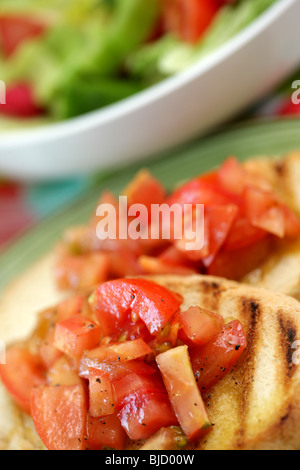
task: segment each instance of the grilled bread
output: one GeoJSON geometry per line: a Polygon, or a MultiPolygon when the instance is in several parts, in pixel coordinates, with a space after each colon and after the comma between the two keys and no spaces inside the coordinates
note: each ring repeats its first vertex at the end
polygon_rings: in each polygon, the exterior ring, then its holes
{"type": "MultiPolygon", "coordinates": [[[[300,397],[298,390],[300,383],[300,367],[292,362],[293,354],[297,353],[294,343],[300,336],[300,304],[294,299],[283,295],[221,279],[207,276],[180,277],[174,276],[159,276],[152,279],[182,294],[184,298],[184,307],[198,305],[223,315],[227,322],[237,318],[242,322],[249,341],[249,346],[238,364],[225,379],[204,396],[209,416],[214,426],[212,431],[196,445],[198,449],[300,449],[300,430],[297,422],[300,417],[300,397]]],[[[56,294],[49,274],[54,257],[50,255],[26,273],[4,294],[0,307],[0,329],[3,341],[9,342],[22,338],[29,334],[36,320],[36,313],[46,305],[54,304],[62,299],[56,294]]],[[[30,418],[20,412],[0,384],[0,449],[42,449],[43,445],[35,432],[30,418]]]]}
{"type": "MultiPolygon", "coordinates": [[[[246,276],[242,281],[249,284],[258,286],[288,295],[290,295],[300,300],[300,241],[293,243],[279,243],[274,251],[260,267],[246,276]]],[[[262,175],[267,179],[272,189],[276,191],[287,205],[300,217],[300,152],[293,152],[280,159],[264,158],[249,160],[244,164],[246,168],[253,176],[258,178],[262,175]]]]}

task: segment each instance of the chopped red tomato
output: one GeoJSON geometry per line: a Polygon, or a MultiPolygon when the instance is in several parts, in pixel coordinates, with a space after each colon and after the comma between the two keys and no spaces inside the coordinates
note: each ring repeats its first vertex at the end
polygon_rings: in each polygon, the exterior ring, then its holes
{"type": "Polygon", "coordinates": [[[79,295],[80,296],[73,296],[70,298],[61,302],[57,308],[57,317],[56,322],[59,323],[67,320],[73,317],[81,314],[84,315],[87,313],[90,313],[88,308],[88,304],[83,296],[79,295]]]}
{"type": "Polygon", "coordinates": [[[81,315],[77,315],[56,325],[55,332],[55,337],[54,344],[57,349],[71,357],[80,357],[85,350],[90,350],[96,347],[99,343],[101,335],[101,328],[95,323],[89,320],[85,317],[81,315]]]}
{"type": "Polygon", "coordinates": [[[176,34],[184,40],[188,42],[195,43],[200,39],[215,17],[220,7],[217,0],[163,0],[163,14],[165,25],[165,29],[176,34]]]}
{"type": "Polygon", "coordinates": [[[59,386],[63,385],[66,386],[77,385],[81,384],[81,380],[77,373],[76,369],[72,366],[70,360],[64,356],[59,358],[47,372],[47,381],[48,385],[55,386],[59,386]]]}
{"type": "Polygon", "coordinates": [[[38,105],[33,95],[33,91],[30,85],[26,83],[18,83],[6,88],[6,103],[0,107],[0,113],[4,115],[9,116],[20,118],[28,118],[35,117],[40,115],[44,112],[38,105]]]}
{"type": "Polygon", "coordinates": [[[106,450],[104,449],[124,450],[126,439],[126,434],[124,430],[121,425],[120,421],[117,415],[113,415],[107,416],[104,418],[94,418],[88,415],[87,422],[87,447],[93,450],[106,450]]]}
{"type": "Polygon", "coordinates": [[[106,372],[97,369],[89,368],[89,391],[90,403],[89,412],[92,417],[101,417],[114,414],[115,410],[115,401],[116,403],[115,395],[112,383],[110,379],[110,374],[106,372]]]}
{"type": "Polygon", "coordinates": [[[93,287],[107,279],[110,267],[110,260],[108,254],[104,253],[93,253],[86,255],[64,255],[59,261],[56,267],[56,277],[58,285],[60,289],[82,289],[93,287]]]}
{"type": "Polygon", "coordinates": [[[10,56],[26,41],[33,38],[41,36],[46,30],[46,25],[40,21],[39,21],[28,16],[24,16],[10,15],[0,14],[0,45],[6,57],[10,56]]]}
{"type": "Polygon", "coordinates": [[[160,378],[157,374],[150,376],[141,375],[135,374],[129,374],[119,380],[114,382],[114,387],[116,399],[116,405],[118,409],[122,408],[128,396],[129,396],[133,393],[158,393],[165,394],[166,392],[165,388],[160,378]]]}
{"type": "Polygon", "coordinates": [[[179,317],[185,333],[190,340],[195,343],[199,345],[204,345],[220,333],[221,333],[222,329],[224,326],[224,320],[221,316],[208,311],[203,309],[199,307],[191,307],[186,311],[181,313],[179,317]]]}
{"type": "MultiPolygon", "coordinates": [[[[140,204],[144,205],[147,209],[149,217],[151,213],[151,207],[154,203],[160,205],[164,203],[166,196],[166,192],[162,184],[147,171],[143,170],[137,174],[137,175],[125,190],[123,194],[128,197],[128,205],[129,207],[135,204],[140,204]]],[[[150,222],[150,216],[148,221],[150,222]]]]}
{"type": "Polygon", "coordinates": [[[163,427],[178,425],[178,422],[170,404],[167,394],[142,394],[136,393],[128,396],[126,400],[126,403],[118,414],[122,425],[129,438],[133,440],[141,440],[149,438],[151,436],[157,431],[163,427]]]}
{"type": "Polygon", "coordinates": [[[283,238],[285,234],[285,216],[281,205],[275,195],[261,190],[260,188],[248,187],[245,192],[245,201],[247,217],[253,226],[259,228],[277,236],[283,238]]]}
{"type": "Polygon", "coordinates": [[[179,346],[157,356],[156,360],[163,377],[164,382],[168,392],[171,403],[179,422],[185,434],[190,440],[194,440],[200,437],[204,430],[211,426],[206,412],[205,407],[194,376],[188,352],[188,346],[179,346]]]}
{"type": "Polygon", "coordinates": [[[240,322],[236,320],[226,325],[221,333],[215,338],[205,345],[194,350],[190,353],[193,370],[200,390],[204,391],[208,390],[221,380],[232,368],[236,363],[244,351],[247,345],[247,340],[242,326],[240,322]]]}
{"type": "Polygon", "coordinates": [[[25,347],[19,347],[18,346],[9,348],[6,352],[6,365],[0,365],[0,376],[3,383],[15,401],[26,413],[30,414],[30,400],[32,389],[37,386],[42,385],[46,383],[46,379],[43,368],[38,358],[30,353],[25,347]]]}
{"type": "Polygon", "coordinates": [[[48,386],[42,386],[33,390],[31,400],[31,411],[34,424],[37,431],[41,439],[49,450],[85,450],[86,446],[85,442],[86,432],[86,420],[88,411],[86,393],[82,384],[71,386],[60,386],[56,387],[48,386]]]}
{"type": "Polygon", "coordinates": [[[237,195],[241,196],[245,188],[247,180],[247,172],[240,163],[235,157],[229,157],[221,166],[218,172],[218,179],[221,186],[224,190],[237,195]]]}
{"type": "Polygon", "coordinates": [[[151,334],[157,334],[178,310],[180,306],[178,298],[167,289],[150,281],[141,279],[126,279],[122,280],[113,281],[103,284],[96,290],[91,298],[90,304],[98,319],[103,329],[105,335],[109,335],[118,330],[130,315],[135,318],[140,318],[146,325],[151,334]]]}
{"type": "Polygon", "coordinates": [[[144,274],[167,274],[188,275],[197,274],[196,270],[189,267],[177,264],[170,263],[156,257],[145,256],[141,256],[138,260],[144,274]]]}
{"type": "Polygon", "coordinates": [[[91,367],[98,368],[96,364],[100,364],[104,362],[109,363],[115,363],[119,364],[124,363],[138,359],[145,356],[153,353],[150,347],[140,338],[132,341],[125,341],[113,344],[106,346],[102,346],[93,350],[86,352],[82,359],[86,367],[88,364],[90,368],[91,367]]]}
{"type": "Polygon", "coordinates": [[[222,277],[233,280],[240,280],[247,274],[258,268],[267,258],[272,253],[272,241],[270,237],[264,236],[263,239],[252,244],[235,250],[229,251],[223,248],[215,259],[207,269],[207,274],[222,277]]]}
{"type": "Polygon", "coordinates": [[[106,372],[110,374],[110,378],[113,382],[119,380],[127,375],[132,373],[142,375],[154,375],[156,371],[154,368],[148,365],[142,360],[133,360],[126,362],[115,362],[109,363],[105,362],[101,362],[96,358],[88,357],[87,352],[82,358],[80,364],[79,373],[80,377],[89,380],[89,369],[92,368],[106,372]]]}

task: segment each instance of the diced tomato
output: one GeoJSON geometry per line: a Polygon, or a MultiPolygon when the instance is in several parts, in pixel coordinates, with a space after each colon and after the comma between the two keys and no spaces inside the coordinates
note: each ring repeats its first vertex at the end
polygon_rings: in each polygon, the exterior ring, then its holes
{"type": "Polygon", "coordinates": [[[200,39],[215,17],[219,9],[219,5],[217,0],[164,0],[163,3],[164,8],[163,13],[165,24],[165,29],[176,34],[184,40],[188,42],[195,43],[200,39]]]}
{"type": "Polygon", "coordinates": [[[34,424],[39,436],[45,445],[50,450],[86,450],[85,440],[86,432],[86,420],[88,411],[87,406],[87,399],[84,387],[81,385],[52,387],[53,386],[44,386],[36,388],[32,391],[31,406],[31,412],[34,424]]]}
{"type": "Polygon", "coordinates": [[[48,385],[53,386],[58,386],[65,385],[63,386],[77,385],[81,384],[81,380],[76,371],[72,366],[70,362],[66,357],[67,356],[63,356],[59,358],[47,372],[47,379],[48,385]]]}
{"type": "Polygon", "coordinates": [[[35,117],[41,115],[43,111],[36,102],[31,85],[26,83],[18,83],[7,87],[6,92],[6,104],[1,105],[0,110],[0,114],[20,118],[28,118],[35,117]]]}
{"type": "Polygon", "coordinates": [[[179,346],[157,356],[156,360],[163,377],[164,382],[167,389],[172,406],[180,424],[185,434],[190,440],[194,440],[200,437],[205,429],[208,429],[211,425],[209,421],[205,407],[194,376],[188,352],[188,346],[179,346]]]}
{"type": "Polygon", "coordinates": [[[42,362],[47,369],[51,368],[57,360],[61,357],[62,353],[61,351],[56,348],[54,344],[55,334],[55,329],[54,327],[50,329],[49,330],[45,338],[41,343],[39,349],[39,355],[41,359],[42,362]]]}
{"type": "Polygon", "coordinates": [[[116,399],[116,405],[117,409],[121,409],[124,404],[124,402],[129,395],[133,393],[158,393],[165,394],[166,392],[165,388],[160,378],[157,374],[150,376],[141,375],[135,374],[129,374],[119,380],[114,382],[114,387],[116,399]]]}
{"type": "Polygon", "coordinates": [[[141,375],[153,375],[156,373],[156,369],[148,365],[142,360],[133,360],[126,362],[117,362],[111,363],[101,362],[96,358],[88,357],[87,352],[82,358],[80,364],[79,373],[80,377],[89,380],[89,369],[94,368],[109,373],[111,381],[117,381],[129,374],[135,373],[141,375]]]}
{"type": "Polygon", "coordinates": [[[208,274],[233,280],[240,280],[247,274],[258,268],[266,259],[272,251],[272,240],[268,237],[264,237],[263,239],[249,246],[244,247],[231,251],[221,250],[218,255],[212,263],[207,269],[207,274],[208,274]]]}
{"type": "Polygon", "coordinates": [[[179,317],[184,330],[184,331],[190,340],[199,345],[204,345],[220,333],[221,333],[222,329],[224,326],[224,320],[221,316],[208,311],[202,308],[198,307],[191,307],[186,311],[181,313],[179,317]]]}
{"type": "Polygon", "coordinates": [[[232,368],[236,363],[244,351],[247,345],[247,340],[241,323],[237,320],[236,320],[226,325],[222,333],[205,345],[196,349],[191,352],[191,361],[194,373],[200,390],[204,391],[208,390],[221,380],[232,368]]]}
{"type": "Polygon", "coordinates": [[[140,318],[146,325],[151,334],[157,334],[178,310],[180,306],[180,303],[175,295],[167,289],[157,284],[147,280],[141,279],[123,279],[109,282],[101,285],[94,293],[90,301],[91,306],[101,325],[104,331],[104,335],[109,335],[118,330],[130,315],[136,318],[140,318]]]}
{"type": "Polygon", "coordinates": [[[133,180],[128,186],[125,190],[123,194],[128,197],[128,207],[129,207],[135,204],[141,204],[147,208],[148,213],[149,217],[147,222],[151,222],[151,207],[154,203],[160,205],[164,203],[166,196],[166,191],[160,182],[155,178],[146,170],[141,170],[136,176],[133,180]]]}
{"type": "Polygon", "coordinates": [[[33,19],[28,16],[10,15],[0,14],[0,46],[3,51],[5,56],[8,57],[14,53],[24,42],[30,39],[41,36],[46,30],[46,25],[37,19],[33,19]]]}
{"type": "Polygon", "coordinates": [[[267,232],[264,230],[253,226],[246,216],[239,216],[234,222],[229,233],[224,245],[224,250],[229,252],[249,247],[254,244],[259,242],[267,237],[267,232]]]}
{"type": "Polygon", "coordinates": [[[16,346],[9,348],[6,352],[6,365],[0,365],[0,378],[10,394],[23,411],[30,414],[30,400],[32,389],[37,386],[42,385],[46,383],[46,379],[43,368],[38,358],[30,353],[26,348],[16,346]]]}
{"type": "Polygon", "coordinates": [[[203,204],[207,206],[216,205],[216,206],[231,205],[233,204],[240,205],[242,201],[239,197],[227,193],[221,189],[218,181],[218,177],[217,173],[210,173],[210,174],[198,177],[190,181],[179,188],[169,197],[168,202],[169,205],[180,204],[183,208],[185,204],[203,204]]]}
{"type": "Polygon", "coordinates": [[[218,172],[218,176],[219,182],[223,189],[231,193],[241,196],[245,188],[247,180],[247,172],[240,163],[235,157],[229,157],[221,166],[218,172]]]}
{"type": "Polygon", "coordinates": [[[117,364],[126,363],[140,358],[153,353],[150,347],[140,338],[132,341],[127,341],[121,342],[106,346],[102,346],[87,352],[83,357],[81,361],[85,366],[89,365],[91,367],[98,368],[96,364],[100,364],[104,362],[109,363],[115,363],[117,364]]]}
{"type": "Polygon", "coordinates": [[[77,315],[56,325],[55,332],[55,337],[54,344],[56,348],[71,357],[80,357],[85,350],[90,350],[96,347],[99,343],[101,335],[101,328],[95,323],[89,320],[85,317],[81,315],[77,315]]]}
{"type": "Polygon", "coordinates": [[[197,270],[186,266],[175,264],[169,263],[160,259],[156,257],[145,256],[141,256],[138,261],[142,269],[143,273],[148,274],[167,274],[188,275],[197,274],[197,270]]]}
{"type": "Polygon", "coordinates": [[[114,415],[107,416],[104,418],[93,418],[90,416],[88,416],[87,421],[87,446],[92,450],[102,450],[109,449],[120,450],[124,450],[126,439],[126,434],[124,430],[121,425],[120,420],[116,414],[114,415]]]}
{"type": "Polygon", "coordinates": [[[253,226],[259,228],[277,236],[282,239],[285,234],[285,215],[281,205],[274,194],[265,192],[260,189],[252,187],[247,187],[245,193],[245,201],[247,217],[253,226]]]}
{"type": "Polygon", "coordinates": [[[90,403],[89,412],[92,417],[101,417],[114,414],[116,401],[115,396],[114,388],[113,388],[109,373],[97,369],[89,368],[89,391],[90,403]]]}
{"type": "Polygon", "coordinates": [[[86,255],[66,255],[61,257],[56,267],[55,274],[59,289],[80,289],[91,288],[102,282],[107,280],[110,267],[110,261],[109,256],[105,253],[94,253],[86,255]]]}
{"type": "Polygon", "coordinates": [[[178,422],[170,404],[167,394],[141,394],[135,393],[127,397],[126,403],[118,414],[122,425],[129,438],[133,440],[141,440],[149,438],[151,436],[157,431],[163,427],[178,425],[178,422]]]}
{"type": "Polygon", "coordinates": [[[79,315],[84,315],[91,312],[88,307],[88,303],[83,296],[79,295],[80,296],[73,296],[70,298],[61,302],[57,308],[57,317],[56,322],[59,323],[69,319],[72,317],[79,315]]]}

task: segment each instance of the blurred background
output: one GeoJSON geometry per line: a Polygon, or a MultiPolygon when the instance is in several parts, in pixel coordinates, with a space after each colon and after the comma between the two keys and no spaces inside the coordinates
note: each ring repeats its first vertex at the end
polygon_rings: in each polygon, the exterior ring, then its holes
{"type": "Polygon", "coordinates": [[[163,158],[164,153],[194,140],[198,141],[231,125],[238,125],[254,119],[283,119],[300,117],[300,100],[295,99],[300,72],[300,31],[296,24],[300,14],[300,0],[0,0],[0,81],[5,84],[5,101],[0,103],[0,251],[42,220],[64,209],[83,197],[107,171],[117,173],[134,160],[142,168],[150,158],[163,158]]]}

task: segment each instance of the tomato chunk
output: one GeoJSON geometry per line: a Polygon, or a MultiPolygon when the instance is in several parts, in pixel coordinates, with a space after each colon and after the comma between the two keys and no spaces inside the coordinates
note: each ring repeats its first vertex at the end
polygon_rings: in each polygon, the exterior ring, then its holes
{"type": "Polygon", "coordinates": [[[247,345],[247,340],[241,323],[237,320],[236,320],[226,325],[222,332],[215,338],[204,346],[203,346],[191,351],[191,361],[193,369],[199,388],[204,391],[208,390],[221,380],[228,373],[238,360],[244,351],[247,345]]]}
{"type": "Polygon", "coordinates": [[[30,84],[26,83],[18,83],[8,87],[6,91],[6,105],[1,106],[0,110],[1,114],[14,117],[21,118],[29,118],[41,115],[43,111],[37,104],[30,84]]]}
{"type": "Polygon", "coordinates": [[[101,417],[114,414],[115,410],[115,395],[109,373],[99,370],[91,368],[89,371],[89,387],[90,405],[89,409],[91,417],[101,417]]]}
{"type": "Polygon", "coordinates": [[[180,306],[179,298],[167,289],[153,282],[142,279],[126,279],[122,280],[111,281],[100,286],[93,294],[90,301],[93,310],[99,322],[104,329],[104,334],[109,335],[119,329],[124,322],[128,319],[128,315],[141,319],[146,325],[151,334],[157,334],[178,310],[180,306]]]}
{"type": "Polygon", "coordinates": [[[47,372],[47,379],[48,385],[54,386],[67,385],[78,385],[82,382],[76,371],[72,366],[70,362],[66,356],[63,356],[59,358],[47,372]]]}
{"type": "Polygon", "coordinates": [[[86,446],[84,438],[86,434],[87,403],[86,394],[83,385],[77,385],[73,386],[58,386],[60,387],[44,386],[33,389],[31,403],[31,413],[35,427],[42,441],[49,450],[85,450],[86,446]]]}
{"type": "Polygon", "coordinates": [[[93,253],[85,255],[71,255],[67,254],[61,257],[56,267],[56,271],[55,274],[59,289],[86,289],[97,285],[107,279],[110,267],[110,262],[109,255],[105,253],[93,253]]]}
{"type": "Polygon", "coordinates": [[[157,374],[150,376],[144,376],[136,374],[130,374],[113,383],[116,397],[116,404],[117,408],[123,407],[122,406],[130,394],[138,392],[151,393],[160,393],[165,394],[166,392],[164,385],[160,378],[157,374]]]}
{"type": "Polygon", "coordinates": [[[194,440],[200,437],[205,429],[211,427],[203,401],[194,376],[188,352],[188,346],[179,346],[157,356],[156,360],[163,377],[164,382],[168,392],[171,403],[180,424],[185,434],[190,440],[194,440]]]}
{"type": "Polygon", "coordinates": [[[55,332],[55,339],[54,344],[57,349],[72,357],[79,357],[86,350],[90,350],[96,347],[99,343],[101,335],[101,328],[95,323],[89,320],[85,317],[81,315],[77,315],[56,325],[55,332]]]}
{"type": "Polygon", "coordinates": [[[0,365],[0,378],[10,394],[23,411],[30,415],[30,399],[32,390],[34,387],[46,384],[46,379],[43,368],[38,358],[30,353],[27,349],[15,346],[10,348],[6,351],[6,365],[0,365]]]}
{"type": "Polygon", "coordinates": [[[147,439],[162,427],[167,427],[179,424],[170,404],[167,394],[140,394],[136,393],[127,397],[126,403],[122,408],[118,415],[121,421],[122,426],[131,440],[147,439]]]}
{"type": "Polygon", "coordinates": [[[89,380],[89,369],[93,368],[109,373],[110,377],[112,381],[119,380],[129,374],[136,373],[140,375],[151,375],[155,374],[156,370],[152,367],[148,365],[142,360],[132,360],[128,362],[115,362],[111,363],[107,362],[102,362],[96,357],[92,357],[86,354],[82,357],[80,364],[79,373],[80,377],[89,380]]]}
{"type": "Polygon", "coordinates": [[[119,450],[124,450],[126,439],[126,434],[124,430],[121,425],[120,421],[117,415],[113,415],[107,416],[104,418],[93,418],[88,415],[87,424],[87,445],[89,449],[96,450],[112,449],[119,450]]]}
{"type": "Polygon", "coordinates": [[[208,342],[220,333],[221,333],[222,329],[224,326],[224,320],[221,316],[208,311],[202,308],[198,307],[190,307],[187,311],[180,314],[180,320],[183,327],[184,331],[190,340],[199,345],[203,345],[208,342]]]}
{"type": "Polygon", "coordinates": [[[28,16],[10,15],[0,14],[0,40],[1,46],[6,57],[8,57],[14,53],[18,49],[21,44],[30,39],[40,36],[45,32],[46,28],[45,24],[39,21],[28,16]]]}
{"type": "Polygon", "coordinates": [[[211,23],[218,11],[220,6],[217,0],[163,0],[164,10],[165,30],[175,33],[184,40],[188,42],[194,43],[198,41],[211,23]]]}

